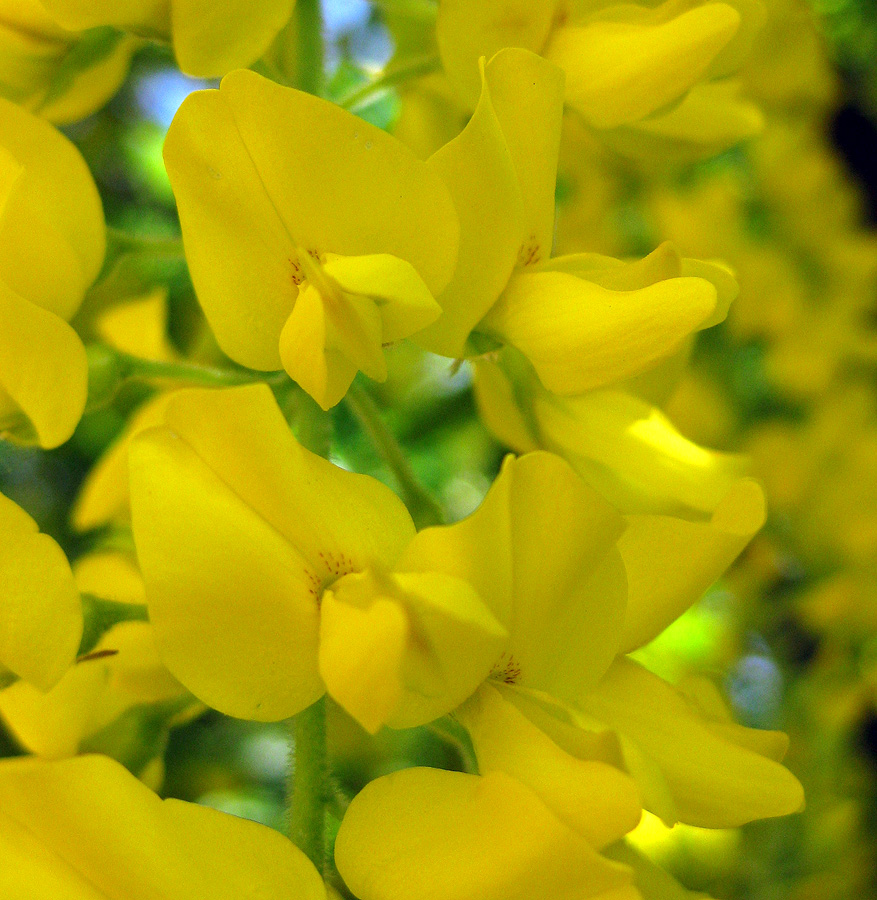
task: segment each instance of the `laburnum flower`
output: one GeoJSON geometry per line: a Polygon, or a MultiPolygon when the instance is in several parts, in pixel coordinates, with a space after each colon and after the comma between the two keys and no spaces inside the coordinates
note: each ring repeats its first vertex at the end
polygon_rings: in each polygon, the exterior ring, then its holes
{"type": "Polygon", "coordinates": [[[719,305],[717,289],[709,280],[713,270],[704,269],[695,276],[670,273],[640,286],[604,278],[590,255],[550,258],[554,217],[554,191],[562,111],[563,73],[555,66],[526,50],[504,49],[484,67],[482,96],[471,120],[462,133],[427,161],[447,183],[461,218],[460,258],[452,281],[438,298],[443,315],[414,338],[427,349],[448,356],[473,356],[509,343],[529,359],[545,387],[556,394],[572,395],[633,376],[675,352],[691,332],[714,323],[719,305]]]}
{"type": "Polygon", "coordinates": [[[52,762],[28,758],[0,762],[0,894],[6,897],[26,897],[30,900],[185,900],[205,897],[221,900],[327,900],[327,889],[314,866],[292,842],[270,828],[212,809],[172,799],[162,800],[115,761],[97,755],[52,762]]]}
{"type": "Polygon", "coordinates": [[[464,101],[474,106],[479,93],[478,60],[512,46],[538,53],[565,71],[564,102],[623,151],[650,157],[685,146],[698,146],[708,152],[715,152],[759,131],[762,119],[756,107],[737,98],[737,86],[726,79],[742,65],[765,18],[760,0],[707,0],[669,0],[657,6],[569,0],[441,0],[437,26],[438,45],[445,71],[464,101]]]}
{"type": "Polygon", "coordinates": [[[261,0],[257,4],[228,0],[218,3],[211,0],[56,0],[41,0],[47,11],[66,29],[78,30],[109,26],[141,36],[171,43],[180,69],[187,74],[201,78],[219,77],[233,69],[250,65],[262,56],[291,16],[296,0],[261,0]]]}
{"type": "Polygon", "coordinates": [[[147,592],[150,619],[160,656],[173,675],[203,702],[230,715],[259,720],[278,720],[302,711],[328,689],[372,731],[390,719],[418,725],[442,715],[461,703],[488,674],[504,643],[505,632],[468,584],[443,573],[398,573],[393,567],[416,533],[410,515],[396,495],[376,480],[342,470],[298,445],[266,385],[218,391],[180,391],[170,398],[162,426],[136,436],[129,453],[133,531],[147,592]]]}
{"type": "MultiPolygon", "coordinates": [[[[650,513],[622,516],[588,488],[558,457],[536,453],[507,464],[479,509],[457,525],[420,531],[398,565],[400,569],[444,571],[472,584],[510,634],[509,644],[486,684],[455,713],[470,732],[482,771],[502,770],[529,785],[560,818],[600,845],[601,836],[592,834],[575,791],[599,797],[611,782],[603,771],[580,766],[582,760],[613,763],[636,779],[645,807],[672,821],[726,828],[752,819],[795,812],[802,804],[801,784],[776,761],[785,750],[786,736],[738,727],[712,702],[706,710],[624,655],[649,642],[683,612],[720,575],[764,521],[763,495],[755,482],[743,479],[734,486],[709,520],[697,521],[650,513]],[[569,521],[590,522],[589,540],[561,540],[558,536],[574,533],[569,521]],[[546,577],[551,572],[567,572],[567,582],[546,577]]],[[[625,814],[620,771],[604,803],[614,796],[619,823],[625,814]]]]}
{"type": "MultiPolygon", "coordinates": [[[[336,866],[348,886],[360,900],[394,900],[402,896],[417,900],[529,900],[538,896],[568,900],[641,900],[628,867],[606,860],[583,838],[554,815],[528,787],[502,772],[492,772],[482,776],[416,767],[374,780],[353,800],[344,817],[335,846],[336,866]]],[[[599,804],[591,800],[588,811],[597,819],[601,814],[599,804]]]]}
{"type": "Polygon", "coordinates": [[[39,532],[38,526],[28,514],[7,497],[0,495],[0,605],[0,682],[3,686],[16,679],[23,679],[44,692],[56,685],[75,660],[83,629],[83,615],[79,594],[66,556],[53,538],[39,532]]]}
{"type": "Polygon", "coordinates": [[[453,204],[441,177],[394,138],[325,100],[276,84],[248,71],[234,71],[223,80],[220,89],[191,94],[178,111],[165,142],[165,161],[177,201],[187,259],[199,300],[222,349],[234,360],[255,370],[285,370],[325,409],[341,400],[357,371],[382,381],[387,374],[382,345],[407,337],[436,319],[441,311],[434,298],[450,281],[456,259],[459,226],[453,204]]]}
{"type": "Polygon", "coordinates": [[[66,124],[86,117],[104,105],[117,91],[127,75],[137,41],[117,34],[86,35],[60,27],[38,0],[1,0],[0,5],[0,94],[57,124],[66,124]],[[87,64],[73,66],[73,55],[89,60],[87,64]]]}
{"type": "MultiPolygon", "coordinates": [[[[0,715],[15,738],[30,752],[49,758],[73,756],[123,716],[139,707],[180,699],[184,691],[162,665],[155,649],[149,623],[142,621],[122,621],[107,629],[87,655],[68,670],[51,690],[43,691],[24,681],[19,681],[0,693],[0,715]]],[[[79,558],[73,568],[77,587],[81,592],[120,604],[144,604],[143,584],[136,566],[129,556],[117,551],[101,551],[79,558]]],[[[136,756],[143,754],[143,748],[130,748],[136,756]]],[[[140,760],[144,765],[152,761],[148,756],[140,760]]]]}
{"type": "Polygon", "coordinates": [[[50,124],[8,101],[0,99],[0,432],[21,441],[52,448],[68,440],[81,416],[87,395],[87,363],[83,344],[68,323],[101,268],[105,251],[105,227],[100,197],[86,165],[77,149],[50,124]]]}

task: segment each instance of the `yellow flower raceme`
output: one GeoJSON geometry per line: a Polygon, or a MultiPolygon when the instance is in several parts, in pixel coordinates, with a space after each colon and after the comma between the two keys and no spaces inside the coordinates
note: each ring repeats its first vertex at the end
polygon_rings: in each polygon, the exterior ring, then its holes
{"type": "Polygon", "coordinates": [[[141,36],[171,42],[180,69],[190,75],[202,78],[220,77],[232,69],[247,66],[259,59],[291,16],[296,0],[262,0],[256,5],[233,0],[216,3],[211,0],[120,0],[40,0],[48,11],[63,27],[76,30],[105,26],[113,26],[141,36]]]}
{"type": "Polygon", "coordinates": [[[654,8],[632,4],[569,3],[564,0],[441,0],[437,29],[438,43],[446,73],[471,109],[478,97],[478,60],[508,47],[520,47],[540,54],[566,73],[565,102],[595,128],[604,132],[611,141],[636,155],[645,155],[635,142],[646,140],[648,149],[661,153],[663,144],[700,145],[703,150],[722,149],[760,128],[760,116],[752,105],[740,101],[717,80],[740,68],[765,17],[759,0],[734,0],[730,2],[670,0],[654,8]]]}
{"type": "Polygon", "coordinates": [[[603,859],[586,840],[563,824],[528,787],[499,771],[482,776],[417,767],[372,781],[352,802],[341,825],[335,847],[336,866],[352,891],[363,900],[395,900],[402,895],[417,900],[439,897],[443,900],[529,900],[538,896],[563,900],[640,900],[627,867],[603,859]]]}
{"type": "Polygon", "coordinates": [[[11,673],[44,691],[54,687],[74,662],[83,631],[83,614],[79,595],[70,567],[62,550],[49,536],[39,533],[37,524],[19,506],[0,494],[0,606],[0,675],[11,673]]]}
{"type": "Polygon", "coordinates": [[[299,446],[266,386],[260,385],[221,391],[180,391],[169,401],[162,425],[135,438],[130,453],[132,521],[157,647],[168,669],[201,700],[228,714],[259,720],[277,720],[295,714],[318,699],[327,687],[365,726],[374,730],[396,715],[413,717],[418,725],[451,711],[487,676],[502,647],[506,634],[472,588],[445,573],[409,574],[392,571],[416,530],[399,498],[374,479],[346,472],[299,446]]]}
{"type": "Polygon", "coordinates": [[[134,39],[111,34],[86,36],[60,27],[48,13],[40,0],[1,0],[0,5],[0,94],[57,124],[66,124],[84,118],[97,110],[115,94],[127,75],[136,43],[134,39]],[[85,68],[67,71],[71,64],[71,53],[81,54],[85,52],[93,53],[94,61],[85,68]],[[85,42],[94,45],[86,49],[85,42]]]}
{"type": "Polygon", "coordinates": [[[326,900],[326,887],[313,865],[294,844],[270,828],[208,808],[172,799],[163,801],[117,763],[101,756],[84,756],[55,763],[30,758],[2,761],[0,768],[0,892],[5,897],[27,897],[33,900],[146,900],[162,896],[165,900],[272,898],[279,900],[326,900]]]}
{"type": "Polygon", "coordinates": [[[460,213],[461,239],[458,265],[449,287],[438,297],[443,315],[415,338],[428,350],[450,356],[470,355],[503,342],[515,346],[531,361],[546,389],[566,396],[635,375],[676,351],[687,335],[716,321],[719,300],[710,269],[682,276],[681,269],[656,275],[649,281],[602,278],[601,271],[612,265],[571,257],[550,258],[554,216],[554,193],[562,108],[563,75],[557,68],[526,50],[502,50],[485,66],[481,101],[463,133],[427,161],[446,181],[460,213]],[[473,329],[486,337],[470,341],[473,329]]]}
{"type": "Polygon", "coordinates": [[[260,370],[284,369],[326,409],[340,401],[358,369],[378,381],[387,378],[382,345],[411,335],[439,317],[440,309],[433,298],[450,280],[457,254],[458,224],[453,204],[441,179],[394,138],[322,99],[272,83],[249,71],[237,71],[224,78],[220,90],[194,93],[181,106],[166,139],[165,160],[178,204],[187,258],[200,302],[223,350],[236,362],[260,370]]]}
{"type": "Polygon", "coordinates": [[[0,100],[0,430],[20,440],[51,448],[68,440],[82,413],[87,395],[87,366],[84,346],[68,323],[102,266],[105,249],[105,227],[99,194],[80,153],[53,126],[5,100],[0,100]]]}

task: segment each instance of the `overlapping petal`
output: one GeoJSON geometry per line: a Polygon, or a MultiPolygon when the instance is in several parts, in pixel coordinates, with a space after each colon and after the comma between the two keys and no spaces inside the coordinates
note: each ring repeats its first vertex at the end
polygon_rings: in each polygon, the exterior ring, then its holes
{"type": "Polygon", "coordinates": [[[172,799],[163,801],[120,765],[101,756],[85,756],[59,762],[47,762],[33,759],[3,760],[0,769],[0,890],[7,897],[25,896],[37,900],[152,900],[156,897],[181,900],[207,895],[216,900],[264,900],[325,900],[326,892],[321,876],[300,849],[270,828],[211,809],[172,799]]]}
{"type": "Polygon", "coordinates": [[[528,900],[539,895],[566,900],[598,898],[605,900],[638,900],[628,868],[604,861],[587,841],[560,821],[527,786],[500,772],[479,776],[421,768],[402,771],[373,781],[353,800],[340,829],[335,848],[336,865],[349,888],[363,900],[393,900],[403,894],[415,900],[438,897],[448,900],[528,900]]]}

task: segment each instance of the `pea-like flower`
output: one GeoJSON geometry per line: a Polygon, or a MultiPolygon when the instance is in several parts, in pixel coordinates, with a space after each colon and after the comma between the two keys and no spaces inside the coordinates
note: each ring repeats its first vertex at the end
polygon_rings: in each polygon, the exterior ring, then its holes
{"type": "Polygon", "coordinates": [[[68,323],[101,268],[105,251],[105,228],[100,197],[84,160],[70,141],[48,123],[8,101],[0,99],[0,432],[24,442],[53,448],[67,440],[81,417],[87,394],[87,363],[83,344],[68,323]]]}
{"type": "Polygon", "coordinates": [[[171,43],[179,66],[184,73],[201,78],[219,77],[233,69],[247,66],[259,59],[291,16],[296,0],[262,0],[257,4],[246,4],[237,0],[215,3],[203,0],[98,0],[41,0],[47,11],[65,28],[78,30],[109,26],[141,36],[171,43]]]}
{"type": "Polygon", "coordinates": [[[387,377],[382,345],[410,336],[435,320],[442,311],[433,297],[449,283],[457,257],[458,225],[453,203],[441,177],[391,136],[324,100],[272,83],[249,71],[235,71],[224,79],[219,90],[194,93],[183,103],[168,133],[164,156],[178,205],[187,259],[199,300],[222,349],[234,360],[255,370],[285,370],[326,409],[338,403],[358,370],[378,381],[387,377]]]}

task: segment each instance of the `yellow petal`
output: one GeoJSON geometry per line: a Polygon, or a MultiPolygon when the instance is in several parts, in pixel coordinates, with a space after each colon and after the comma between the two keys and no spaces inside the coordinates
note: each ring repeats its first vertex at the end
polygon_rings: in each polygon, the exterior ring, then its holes
{"type": "Polygon", "coordinates": [[[557,272],[520,273],[514,276],[497,304],[491,310],[480,327],[521,350],[534,366],[545,388],[561,395],[577,394],[632,376],[670,354],[686,336],[711,316],[716,306],[716,290],[709,282],[696,278],[672,278],[635,291],[611,291],[574,276],[557,272]]]}
{"type": "Polygon", "coordinates": [[[95,326],[101,338],[109,345],[132,355],[159,360],[171,360],[176,355],[168,337],[167,327],[168,309],[168,290],[163,286],[155,288],[144,295],[113,306],[98,317],[95,326]]]}
{"type": "Polygon", "coordinates": [[[280,355],[285,371],[326,411],[342,400],[360,367],[375,380],[384,381],[387,373],[382,347],[380,314],[375,304],[367,298],[339,298],[327,301],[315,287],[308,285],[300,292],[293,309],[280,335],[280,355]]]}
{"type": "Polygon", "coordinates": [[[243,897],[271,897],[301,900],[325,900],[325,887],[313,865],[290,841],[267,827],[208,808],[172,799],[163,801],[117,763],[103,756],[86,756],[54,763],[29,759],[3,761],[0,768],[0,889],[4,896],[49,900],[187,900],[204,895],[216,900],[239,900],[243,897]]]}
{"type": "Polygon", "coordinates": [[[603,860],[585,840],[561,823],[529,788],[498,771],[482,776],[421,768],[402,771],[373,781],[352,801],[339,831],[335,849],[336,864],[349,889],[363,900],[394,900],[403,894],[413,900],[441,897],[450,900],[532,900],[536,897],[618,900],[636,900],[637,892],[629,890],[630,870],[603,860]]]}
{"type": "Polygon", "coordinates": [[[113,522],[124,523],[130,521],[129,494],[128,456],[131,441],[136,435],[163,422],[166,408],[172,393],[160,393],[149,399],[130,416],[123,430],[90,470],[84,481],[71,513],[72,526],[79,531],[85,531],[113,522]]]}
{"type": "Polygon", "coordinates": [[[19,506],[0,494],[0,532],[3,536],[0,546],[0,663],[24,680],[45,691],[55,685],[74,661],[82,635],[83,621],[81,602],[67,559],[58,544],[47,535],[39,533],[37,525],[19,506]]]}
{"type": "Polygon", "coordinates": [[[797,779],[780,764],[732,741],[707,726],[703,717],[678,691],[634,662],[619,657],[595,691],[582,698],[581,705],[586,712],[615,728],[656,765],[671,793],[679,821],[703,827],[731,828],[756,819],[785,815],[801,810],[803,804],[803,791],[797,779]]]}
{"type": "Polygon", "coordinates": [[[180,695],[183,689],[160,664],[154,646],[150,626],[143,622],[125,622],[111,628],[102,638],[94,651],[114,651],[115,655],[83,661],[71,667],[52,689],[44,693],[25,682],[19,682],[0,693],[0,711],[7,726],[27,751],[49,758],[62,758],[78,754],[83,741],[109,725],[127,710],[139,704],[157,702],[180,695]]]}
{"type": "Polygon", "coordinates": [[[399,565],[399,570],[444,571],[472,584],[511,636],[493,675],[499,679],[573,697],[602,675],[617,650],[627,587],[620,558],[614,546],[624,526],[620,515],[582,481],[562,459],[542,451],[508,461],[478,511],[456,525],[422,530],[410,545],[399,565]]]}
{"type": "Polygon", "coordinates": [[[167,36],[169,33],[171,4],[177,0],[108,0],[39,0],[56,21],[66,28],[74,30],[80,30],[109,25],[123,29],[128,28],[139,31],[167,36]]]}
{"type": "Polygon", "coordinates": [[[526,453],[540,448],[531,432],[531,427],[527,421],[518,403],[512,384],[503,371],[497,364],[487,359],[474,360],[474,379],[473,390],[480,418],[491,432],[504,444],[515,452],[526,453]]]}
{"type": "Polygon", "coordinates": [[[437,572],[398,574],[379,577],[369,573],[347,575],[324,594],[321,623],[320,669],[330,694],[368,730],[374,732],[385,722],[393,727],[411,727],[427,723],[455,709],[487,677],[508,636],[471,587],[463,581],[437,572]]]}
{"type": "Polygon", "coordinates": [[[11,399],[25,420],[10,431],[25,443],[36,442],[47,449],[58,446],[70,438],[83,412],[87,396],[88,366],[84,346],[75,331],[61,318],[16,294],[0,280],[0,391],[11,399]]]}
{"type": "Polygon", "coordinates": [[[200,92],[187,98],[177,115],[165,143],[165,160],[178,203],[186,251],[199,299],[223,349],[238,362],[260,369],[280,368],[278,341],[297,294],[294,264],[299,250],[353,256],[388,253],[411,264],[434,295],[449,282],[456,259],[458,224],[452,201],[439,177],[394,138],[324,100],[273,83],[243,69],[226,76],[219,91],[200,92]]]}
{"type": "Polygon", "coordinates": [[[650,641],[687,609],[720,577],[764,523],[766,513],[764,495],[759,485],[751,479],[740,479],[726,493],[708,521],[695,521],[667,516],[642,514],[628,516],[628,528],[618,543],[626,568],[629,587],[622,648],[625,653],[650,641]]]}
{"type": "Polygon", "coordinates": [[[263,721],[284,719],[311,705],[324,691],[317,669],[318,612],[314,575],[293,547],[208,468],[190,447],[169,430],[157,429],[135,438],[130,451],[132,523],[157,646],[168,669],[198,698],[226,714],[263,721]]]}
{"type": "Polygon", "coordinates": [[[462,98],[472,109],[477,103],[480,87],[478,63],[481,57],[491,58],[503,48],[524,48],[535,53],[540,52],[548,36],[558,3],[554,0],[443,0],[439,6],[436,35],[444,69],[462,98]]]}
{"type": "Polygon", "coordinates": [[[490,685],[485,685],[454,714],[469,731],[477,757],[480,773],[502,771],[531,788],[557,817],[598,849],[618,840],[638,825],[641,811],[636,785],[625,773],[602,762],[579,759],[565,752],[490,685]]]}
{"type": "Polygon", "coordinates": [[[414,527],[403,505],[388,488],[371,479],[344,471],[303,449],[294,439],[267,386],[259,385],[222,391],[181,391],[168,404],[165,426],[135,438],[130,453],[133,527],[159,650],[170,671],[200,699],[229,714],[261,720],[285,718],[313,703],[324,690],[317,670],[318,598],[324,584],[346,573],[373,565],[390,566],[413,534],[414,527]]]}
{"type": "Polygon", "coordinates": [[[545,51],[546,57],[564,70],[567,76],[566,101],[595,128],[608,129],[639,120],[679,99],[697,83],[721,50],[727,45],[739,28],[741,15],[730,5],[716,2],[702,5],[664,22],[648,22],[649,11],[642,8],[641,21],[593,21],[587,25],[562,27],[556,30],[545,51]]]}
{"type": "Polygon", "coordinates": [[[543,393],[534,396],[533,411],[545,446],[563,455],[586,480],[626,513],[663,513],[675,515],[711,514],[730,488],[749,467],[745,457],[708,450],[684,438],[660,410],[628,393],[607,390],[590,392],[579,397],[561,398],[543,393]]]}
{"type": "Polygon", "coordinates": [[[669,242],[664,242],[649,254],[641,259],[629,262],[594,253],[583,253],[560,256],[547,260],[533,271],[563,272],[594,283],[613,291],[628,291],[641,289],[664,280],[694,273],[683,273],[683,262],[677,249],[669,242]]]}
{"type": "Polygon", "coordinates": [[[105,228],[100,198],[87,166],[76,147],[53,126],[8,101],[0,99],[0,143],[22,169],[22,173],[10,190],[0,221],[0,277],[14,292],[67,320],[75,313],[87,289],[96,277],[102,265],[105,251],[105,228]]]}
{"type": "Polygon", "coordinates": [[[410,336],[435,320],[442,313],[440,307],[411,263],[386,254],[361,257],[329,257],[324,270],[346,293],[369,298],[377,305],[381,319],[381,338],[384,344],[410,336]]]}
{"type": "Polygon", "coordinates": [[[469,333],[494,303],[507,283],[519,255],[526,228],[524,201],[513,159],[492,101],[490,80],[485,77],[480,100],[473,116],[461,134],[430,157],[428,165],[447,185],[459,216],[459,251],[453,279],[437,298],[443,312],[438,321],[417,336],[417,342],[430,351],[453,357],[462,357],[469,333]]]}
{"type": "Polygon", "coordinates": [[[171,26],[175,55],[182,71],[197,78],[212,78],[221,76],[234,69],[247,67],[262,56],[291,16],[296,0],[261,0],[256,4],[242,0],[226,0],[220,5],[213,0],[171,0],[171,26]]]}

